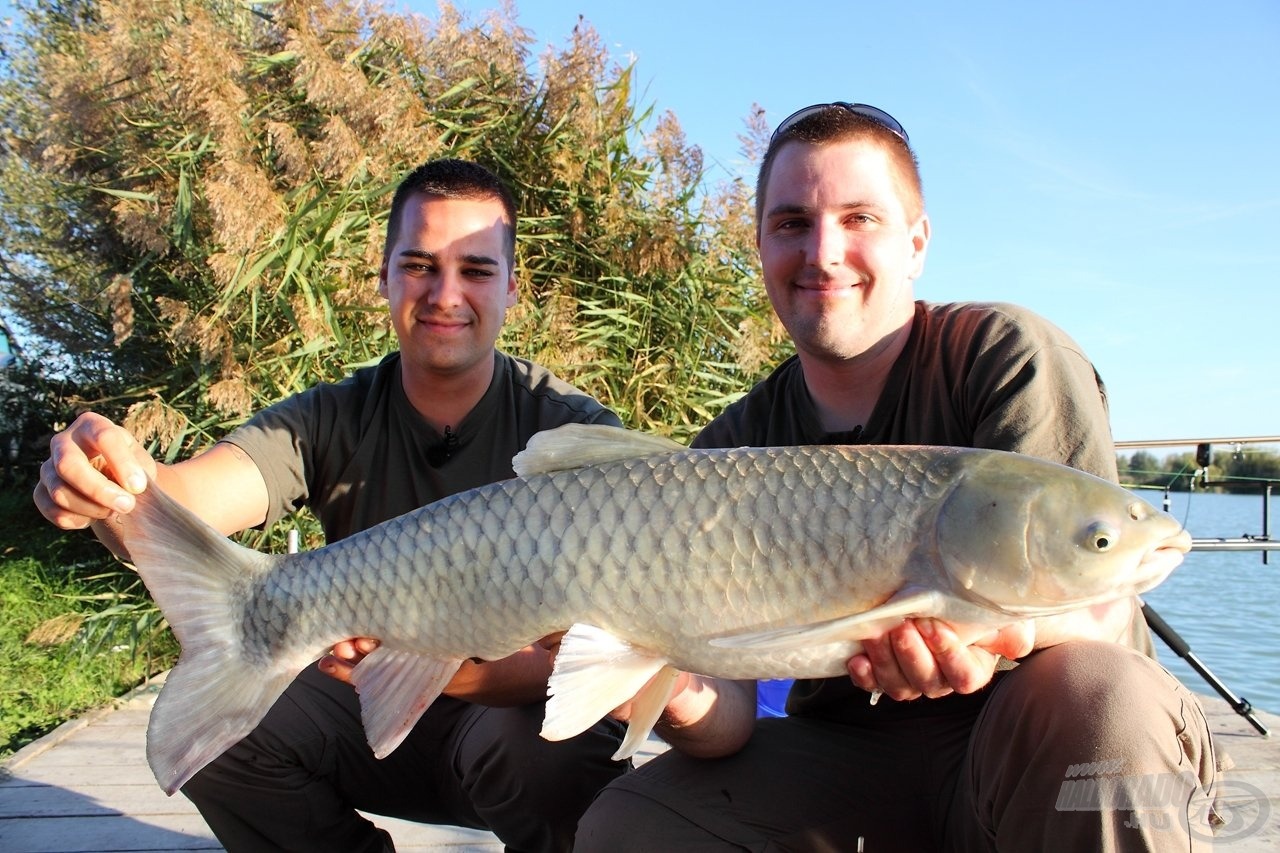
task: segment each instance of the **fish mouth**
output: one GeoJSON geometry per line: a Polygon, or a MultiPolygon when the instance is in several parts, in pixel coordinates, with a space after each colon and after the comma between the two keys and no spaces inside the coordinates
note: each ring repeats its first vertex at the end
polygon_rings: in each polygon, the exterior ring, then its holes
{"type": "Polygon", "coordinates": [[[1185,555],[1191,550],[1192,540],[1189,532],[1184,529],[1160,544],[1143,556],[1136,573],[1138,579],[1135,585],[1135,593],[1145,592],[1159,584],[1182,562],[1185,555]]]}

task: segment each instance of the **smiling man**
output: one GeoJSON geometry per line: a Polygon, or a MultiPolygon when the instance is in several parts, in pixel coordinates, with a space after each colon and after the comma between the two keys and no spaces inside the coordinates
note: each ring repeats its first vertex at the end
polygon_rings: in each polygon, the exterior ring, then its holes
{"type": "MultiPolygon", "coordinates": [[[[911,620],[870,641],[847,663],[848,677],[797,681],[789,695],[786,718],[756,720],[755,684],[684,675],[655,730],[676,748],[602,790],[579,826],[578,853],[661,850],[807,850],[980,851],[1187,850],[1205,842],[1206,796],[1219,768],[1203,714],[1194,696],[1147,656],[1151,644],[1133,599],[1010,627],[965,646],[945,623],[911,620]],[[1161,779],[1188,793],[1180,802],[1161,802],[1164,829],[1133,821],[1120,801],[1064,799],[1078,768],[1105,757],[1123,771],[1104,782],[1140,806],[1142,786],[1161,779]]],[[[1104,388],[1090,362],[1068,335],[1026,309],[1007,304],[929,303],[914,297],[931,235],[914,154],[901,124],[874,106],[841,102],[804,108],[781,123],[765,154],[757,187],[757,241],[766,290],[797,351],[696,436],[695,447],[871,443],[968,446],[1026,453],[1117,479],[1104,388]]]]}
{"type": "MultiPolygon", "coordinates": [[[[387,299],[400,350],[338,384],[323,384],[267,408],[200,456],[172,465],[157,464],[127,431],[96,414],[86,414],[54,438],[34,498],[45,517],[65,529],[82,528],[115,512],[128,512],[149,475],[167,492],[225,534],[271,523],[306,504],[318,516],[330,543],[456,492],[515,476],[510,461],[534,433],[570,422],[621,424],[613,413],[543,369],[494,348],[508,310],[518,298],[514,262],[517,211],[508,187],[488,170],[463,160],[440,160],[425,164],[405,177],[392,201],[378,290],[387,299]]],[[[420,821],[491,829],[512,850],[569,850],[578,817],[601,786],[628,768],[610,757],[620,743],[620,725],[608,720],[570,741],[551,743],[539,737],[552,653],[536,644],[500,661],[465,664],[399,748],[379,762],[366,742],[354,689],[312,666],[296,679],[256,730],[202,770],[184,788],[228,851],[380,851],[392,848],[389,839],[355,809],[420,821]]],[[[324,671],[343,675],[343,659],[327,657],[324,671]]]]}

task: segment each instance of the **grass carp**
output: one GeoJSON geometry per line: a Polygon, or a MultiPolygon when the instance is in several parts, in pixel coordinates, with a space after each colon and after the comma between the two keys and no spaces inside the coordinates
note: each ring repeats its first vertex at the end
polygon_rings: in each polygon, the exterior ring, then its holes
{"type": "Polygon", "coordinates": [[[110,522],[182,645],[181,655],[155,704],[148,730],[148,760],[168,794],[254,728],[291,680],[336,642],[357,635],[382,641],[353,671],[369,743],[380,758],[394,749],[467,658],[499,659],[549,634],[566,629],[550,681],[543,736],[560,740],[584,730],[662,673],[640,697],[618,758],[631,754],[644,740],[665,704],[675,668],[731,679],[840,676],[860,642],[911,616],[937,616],[956,625],[993,626],[1138,594],[1165,579],[1191,545],[1178,522],[1116,485],[1058,464],[1000,451],[932,447],[828,446],[692,450],[659,438],[609,427],[572,425],[537,435],[513,463],[519,476],[447,498],[312,552],[273,556],[240,547],[204,524],[153,485],[138,497],[135,510],[110,522]]]}

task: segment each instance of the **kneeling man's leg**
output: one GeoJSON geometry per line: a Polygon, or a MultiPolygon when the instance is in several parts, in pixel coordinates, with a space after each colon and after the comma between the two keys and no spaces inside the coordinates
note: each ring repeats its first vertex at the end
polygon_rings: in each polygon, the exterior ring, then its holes
{"type": "Polygon", "coordinates": [[[1210,840],[1208,795],[1220,773],[1206,718],[1196,697],[1153,660],[1118,644],[1074,641],[1037,652],[1001,678],[978,721],[949,823],[948,836],[963,850],[1109,850],[1194,849],[1210,840]]]}

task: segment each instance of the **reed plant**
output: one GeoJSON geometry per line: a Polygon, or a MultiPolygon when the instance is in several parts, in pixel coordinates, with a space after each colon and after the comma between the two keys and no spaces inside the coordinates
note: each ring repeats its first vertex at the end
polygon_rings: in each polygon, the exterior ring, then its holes
{"type": "MultiPolygon", "coordinates": [[[[699,149],[687,141],[674,114],[637,102],[634,68],[614,61],[588,23],[578,21],[559,46],[534,54],[535,36],[520,26],[510,6],[473,20],[443,1],[431,19],[346,0],[18,0],[19,23],[0,34],[0,310],[26,339],[38,341],[61,391],[47,430],[89,408],[124,422],[164,461],[199,452],[255,411],[291,393],[377,360],[396,345],[376,284],[391,190],[406,171],[432,157],[459,156],[485,163],[514,184],[520,209],[518,272],[523,291],[499,344],[508,352],[536,360],[614,408],[629,426],[686,439],[786,353],[787,346],[757,281],[748,184],[737,178],[708,182],[699,149]]],[[[745,105],[744,151],[750,158],[767,138],[760,110],[745,105]]],[[[248,544],[280,551],[284,533],[271,530],[248,544]]],[[[121,567],[112,594],[133,596],[121,567]]],[[[119,625],[138,624],[139,614],[119,609],[119,625]]],[[[310,544],[316,544],[315,524],[302,520],[310,544]]]]}
{"type": "Polygon", "coordinates": [[[94,383],[98,397],[74,401],[119,415],[165,459],[197,451],[262,405],[381,357],[395,342],[375,286],[390,190],[406,170],[429,157],[464,156],[489,164],[517,186],[523,228],[517,253],[524,295],[501,343],[512,352],[537,359],[614,407],[629,425],[685,438],[749,384],[783,347],[756,284],[747,189],[740,180],[707,186],[699,149],[687,143],[674,116],[636,104],[633,68],[614,64],[589,25],[578,23],[561,48],[532,56],[533,37],[505,10],[473,22],[445,3],[431,20],[340,0],[243,3],[224,0],[29,0],[24,35],[10,37],[0,95],[8,113],[0,167],[0,304],[37,337],[62,344],[62,369],[94,383]]]}

